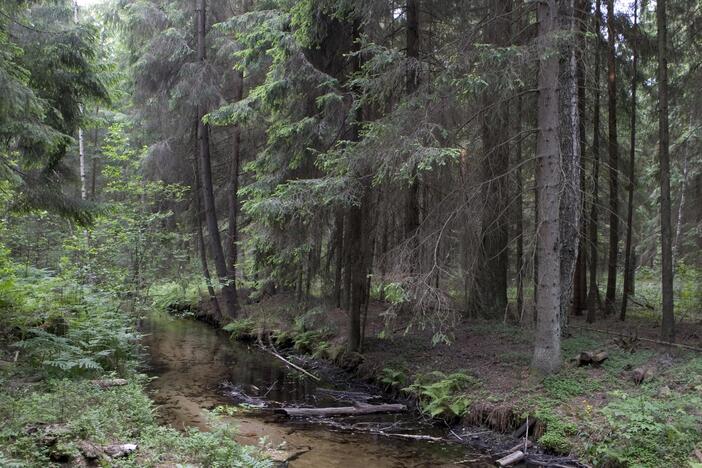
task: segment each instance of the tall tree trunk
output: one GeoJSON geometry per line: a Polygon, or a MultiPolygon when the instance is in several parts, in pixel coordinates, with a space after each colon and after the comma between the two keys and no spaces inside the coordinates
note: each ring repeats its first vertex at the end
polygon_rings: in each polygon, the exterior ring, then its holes
{"type": "Polygon", "coordinates": [[[345,257],[344,234],[344,215],[342,211],[336,214],[335,223],[335,237],[333,241],[335,244],[335,253],[336,257],[335,262],[334,287],[333,296],[336,307],[341,309],[342,305],[342,274],[345,257]]]}
{"type": "MultiPolygon", "coordinates": [[[[589,0],[577,0],[575,17],[579,25],[576,51],[578,100],[580,155],[580,191],[584,194],[585,186],[585,173],[582,155],[586,147],[585,108],[585,77],[582,53],[585,48],[584,40],[586,33],[586,13],[589,9],[589,0]]],[[[581,221],[580,223],[579,236],[580,240],[573,282],[574,286],[573,299],[573,311],[575,315],[582,316],[582,311],[586,309],[587,287],[587,221],[585,197],[580,195],[579,216],[581,221]]]]}
{"type": "MultiPolygon", "coordinates": [[[[220,281],[225,302],[225,310],[228,317],[233,318],[237,315],[238,301],[234,282],[230,280],[226,260],[222,246],[217,218],[213,185],[210,153],[209,128],[202,120],[207,110],[198,105],[197,114],[197,133],[201,184],[206,222],[210,238],[210,245],[217,275],[220,281]]],[[[198,0],[196,10],[197,32],[197,60],[204,62],[206,58],[205,30],[206,24],[206,0],[198,0]]]]}
{"type": "MultiPolygon", "coordinates": [[[[498,103],[498,93],[493,89],[489,89],[482,95],[483,113],[481,132],[483,143],[483,155],[481,161],[481,200],[482,204],[481,225],[481,245],[480,260],[476,267],[474,293],[472,299],[472,307],[486,317],[501,317],[507,308],[508,233],[508,211],[509,195],[507,189],[507,177],[510,157],[508,141],[509,129],[509,107],[498,103]]],[[[486,41],[496,47],[510,46],[511,38],[510,34],[511,0],[492,0],[489,4],[491,20],[488,24],[486,34],[486,41]]]]}
{"type": "Polygon", "coordinates": [[[535,181],[539,189],[538,229],[536,243],[539,272],[536,297],[538,313],[532,367],[543,374],[557,372],[561,365],[561,355],[560,342],[561,337],[560,320],[561,285],[559,203],[563,185],[560,152],[559,123],[559,95],[558,90],[559,68],[559,58],[555,51],[555,37],[559,28],[558,8],[555,0],[544,0],[537,5],[539,66],[538,83],[538,101],[537,105],[538,125],[535,181]]]}
{"type": "Polygon", "coordinates": [[[683,218],[685,203],[685,196],[688,183],[688,175],[689,173],[688,166],[687,143],[684,143],[683,156],[683,178],[680,190],[680,201],[678,207],[676,226],[673,251],[673,259],[674,271],[675,269],[675,264],[679,258],[680,252],[682,227],[683,223],[683,218]]]}
{"type": "Polygon", "coordinates": [[[196,232],[197,246],[201,263],[201,266],[207,289],[209,299],[217,319],[221,321],[222,317],[221,310],[212,281],[208,265],[206,249],[203,232],[201,214],[201,194],[199,178],[199,171],[197,161],[193,161],[193,165],[195,176],[195,189],[193,195],[193,199],[195,207],[196,232]]]}
{"type": "MultiPolygon", "coordinates": [[[[366,287],[369,259],[369,221],[371,206],[370,188],[368,181],[368,175],[362,167],[356,170],[355,176],[360,180],[361,191],[358,202],[351,207],[348,214],[345,241],[347,245],[347,268],[349,272],[349,299],[348,310],[349,314],[348,347],[350,351],[361,351],[361,320],[363,308],[366,301],[368,292],[366,287]]],[[[353,127],[351,139],[355,141],[359,139],[359,125],[363,118],[363,110],[357,110],[357,120],[353,127]]],[[[360,36],[361,30],[360,21],[355,20],[353,27],[353,38],[354,48],[358,47],[357,40],[360,36]]],[[[360,59],[357,55],[353,60],[353,72],[360,69],[360,59]]]]}
{"type": "Polygon", "coordinates": [[[593,159],[593,179],[592,200],[590,209],[588,242],[590,250],[590,276],[589,280],[587,323],[593,323],[596,319],[597,311],[599,307],[599,292],[597,279],[599,251],[598,242],[599,180],[600,136],[600,85],[601,63],[601,37],[600,33],[601,17],[601,0],[596,0],[594,25],[596,42],[595,51],[594,82],[593,137],[592,151],[593,159]]]}
{"type": "Polygon", "coordinates": [[[625,321],[629,297],[635,269],[632,263],[633,212],[634,195],[635,185],[635,160],[636,138],[636,108],[637,72],[638,52],[636,39],[638,34],[637,28],[638,24],[638,0],[634,0],[634,33],[632,73],[631,94],[630,151],[629,157],[628,180],[627,227],[625,245],[625,255],[624,278],[622,301],[620,313],[620,320],[625,321]]]}
{"type": "Polygon", "coordinates": [[[517,315],[521,324],[524,314],[524,243],[523,206],[523,196],[522,192],[523,188],[522,171],[521,165],[523,157],[522,152],[522,127],[521,123],[522,115],[522,96],[517,97],[516,122],[516,129],[517,139],[515,151],[516,181],[516,208],[515,206],[516,232],[516,285],[517,315]]]}
{"type": "MultiPolygon", "coordinates": [[[[416,238],[420,222],[419,189],[419,183],[416,163],[414,164],[411,173],[411,178],[406,197],[405,220],[405,237],[408,241],[407,247],[410,272],[414,273],[421,262],[421,254],[415,251],[419,244],[416,238]]],[[[406,73],[406,91],[409,96],[417,90],[419,76],[418,71],[419,47],[419,8],[420,0],[406,0],[406,50],[408,61],[406,73]]]]}
{"type": "Polygon", "coordinates": [[[675,336],[675,324],[673,294],[673,270],[670,180],[669,133],[668,96],[668,77],[666,0],[657,0],[658,57],[658,79],[659,143],[660,184],[661,226],[662,280],[662,317],[661,336],[663,340],[674,342],[675,336]]]}
{"type": "MultiPolygon", "coordinates": [[[[237,241],[238,243],[238,221],[239,203],[238,198],[239,178],[241,154],[240,155],[241,137],[241,128],[237,123],[232,130],[232,153],[229,168],[227,192],[228,221],[227,244],[227,269],[228,275],[227,282],[233,288],[236,296],[236,268],[238,252],[237,241]]],[[[236,103],[241,100],[243,96],[243,77],[240,72],[234,71],[234,88],[233,99],[236,103]]]]}
{"type": "Polygon", "coordinates": [[[609,203],[610,216],[609,227],[609,246],[607,286],[605,300],[605,314],[614,313],[614,305],[616,297],[617,270],[619,241],[618,188],[618,151],[617,128],[617,109],[616,56],[616,37],[614,15],[614,0],[607,0],[608,61],[608,141],[609,163],[609,203]]]}
{"type": "MultiPolygon", "coordinates": [[[[90,194],[89,199],[95,202],[97,195],[97,187],[96,189],[97,179],[99,158],[98,153],[98,144],[99,130],[97,125],[94,130],[93,139],[93,155],[91,158],[91,171],[90,194]]],[[[96,106],[96,116],[98,115],[100,110],[99,106],[96,106]]]]}
{"type": "Polygon", "coordinates": [[[560,313],[561,332],[565,332],[568,321],[568,314],[572,308],[573,290],[573,283],[579,248],[580,232],[580,183],[581,179],[580,172],[581,140],[579,107],[578,70],[575,41],[576,29],[575,0],[560,0],[559,17],[562,30],[573,36],[562,48],[559,94],[560,103],[559,108],[561,125],[560,130],[561,157],[563,185],[559,209],[560,237],[560,284],[561,290],[560,313]]]}

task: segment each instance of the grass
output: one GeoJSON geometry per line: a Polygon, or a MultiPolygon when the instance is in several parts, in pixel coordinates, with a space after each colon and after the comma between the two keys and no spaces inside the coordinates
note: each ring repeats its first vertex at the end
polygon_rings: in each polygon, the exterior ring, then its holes
{"type": "Polygon", "coordinates": [[[155,409],[143,386],[146,381],[145,376],[133,376],[128,385],[102,390],[86,379],[53,379],[30,385],[13,380],[11,368],[3,372],[0,390],[0,419],[4,420],[0,433],[0,464],[5,467],[15,463],[21,466],[58,466],[59,461],[80,459],[79,444],[83,440],[99,445],[119,443],[135,443],[139,446],[135,453],[123,459],[109,461],[110,466],[148,467],[163,464],[195,464],[199,466],[269,466],[255,448],[239,446],[234,440],[232,428],[215,421],[216,430],[206,433],[193,430],[183,433],[158,424],[154,416],[155,409]],[[47,433],[57,433],[56,441],[48,442],[47,433]]]}

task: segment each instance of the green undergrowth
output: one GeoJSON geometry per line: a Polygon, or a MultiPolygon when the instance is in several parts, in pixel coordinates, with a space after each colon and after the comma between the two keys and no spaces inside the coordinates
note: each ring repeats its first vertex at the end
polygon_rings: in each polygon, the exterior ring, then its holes
{"type": "Polygon", "coordinates": [[[0,258],[0,267],[6,275],[0,283],[0,422],[0,466],[47,467],[86,464],[79,448],[89,443],[99,447],[114,444],[137,443],[138,449],[126,458],[113,459],[103,456],[99,465],[141,467],[159,466],[268,467],[271,463],[262,457],[260,448],[241,446],[234,441],[234,430],[212,414],[211,431],[201,432],[194,429],[183,432],[159,424],[155,416],[156,409],[145,390],[148,378],[138,372],[140,355],[135,315],[121,309],[117,298],[82,285],[68,275],[56,275],[48,271],[27,269],[20,271],[6,258],[0,258]],[[117,378],[126,380],[126,385],[103,388],[97,383],[117,378]]]}
{"type": "MultiPolygon", "coordinates": [[[[606,335],[577,331],[562,343],[564,362],[561,372],[543,379],[528,379],[508,390],[497,390],[482,383],[480,374],[475,371],[447,372],[440,367],[430,370],[421,362],[408,363],[400,354],[390,362],[369,363],[375,380],[386,392],[415,399],[420,410],[430,417],[451,421],[470,414],[472,406],[483,402],[511,408],[517,422],[529,416],[538,422],[530,434],[540,446],[554,453],[574,455],[594,466],[651,467],[670,466],[694,466],[694,450],[702,448],[702,355],[693,353],[674,353],[671,357],[662,350],[644,347],[641,342],[620,343],[606,335]],[[606,350],[609,357],[601,366],[578,367],[573,360],[581,351],[606,350]],[[631,377],[633,370],[641,367],[653,369],[642,385],[635,384],[631,377]]],[[[301,352],[341,362],[345,353],[343,344],[326,328],[318,310],[314,309],[301,315],[282,331],[273,332],[275,344],[290,346],[301,352]]],[[[521,373],[528,369],[530,361],[529,346],[530,334],[513,325],[481,321],[471,324],[471,329],[505,343],[505,351],[497,356],[498,362],[491,372],[521,373]]],[[[251,328],[252,322],[243,321],[232,329],[251,328]]]]}
{"type": "Polygon", "coordinates": [[[155,409],[144,389],[145,377],[133,375],[127,385],[104,390],[85,379],[52,379],[29,385],[14,380],[5,373],[0,392],[0,419],[4,420],[0,433],[0,448],[2,466],[57,466],[61,462],[80,460],[79,444],[84,440],[100,446],[118,443],[135,443],[139,447],[133,454],[123,459],[105,460],[104,465],[133,467],[186,464],[200,466],[217,466],[266,467],[270,464],[261,458],[255,448],[239,446],[234,440],[233,428],[213,420],[214,431],[208,432],[191,430],[184,433],[158,424],[154,415],[155,409]]]}
{"type": "Polygon", "coordinates": [[[467,394],[468,390],[478,386],[479,382],[473,377],[461,372],[456,372],[448,375],[438,371],[434,371],[427,374],[418,376],[414,383],[402,390],[416,397],[423,412],[434,418],[454,419],[463,416],[469,408],[471,401],[467,394]]]}

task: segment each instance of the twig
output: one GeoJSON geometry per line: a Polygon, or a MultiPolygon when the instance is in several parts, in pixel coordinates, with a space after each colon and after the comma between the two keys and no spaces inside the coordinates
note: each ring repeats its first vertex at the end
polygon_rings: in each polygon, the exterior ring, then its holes
{"type": "Polygon", "coordinates": [[[273,382],[273,383],[268,389],[263,396],[264,399],[267,396],[277,383],[278,382],[277,380],[273,382]]]}

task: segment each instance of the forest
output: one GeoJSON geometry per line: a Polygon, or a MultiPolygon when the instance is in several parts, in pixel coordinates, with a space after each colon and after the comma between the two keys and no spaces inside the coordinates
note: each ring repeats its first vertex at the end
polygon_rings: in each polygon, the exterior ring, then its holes
{"type": "Polygon", "coordinates": [[[0,467],[98,466],[309,467],[702,467],[702,65],[702,2],[689,0],[0,0],[0,421],[0,467]]]}

